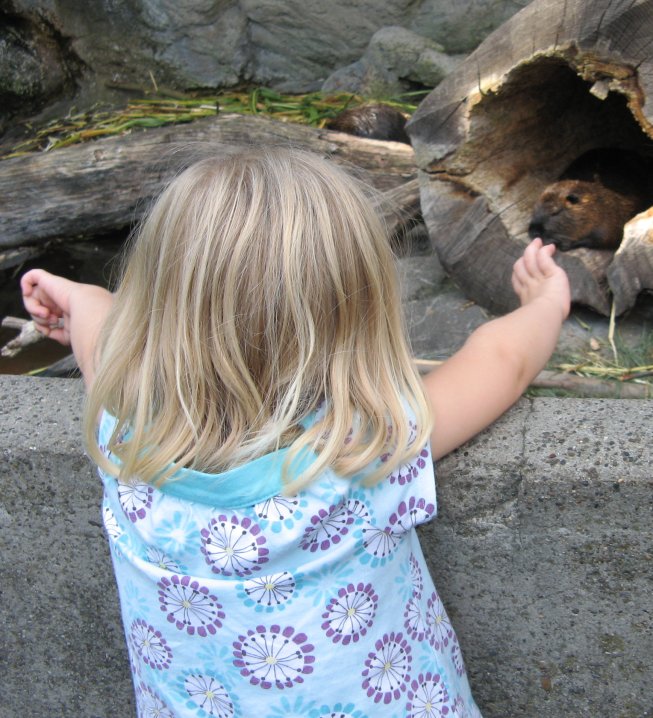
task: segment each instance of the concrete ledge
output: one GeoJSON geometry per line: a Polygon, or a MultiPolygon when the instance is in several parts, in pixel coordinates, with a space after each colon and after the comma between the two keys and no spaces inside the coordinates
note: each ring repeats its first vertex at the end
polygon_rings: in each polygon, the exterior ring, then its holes
{"type": "MultiPolygon", "coordinates": [[[[653,489],[649,430],[652,402],[601,400],[525,399],[485,433],[440,463],[438,473],[440,517],[420,534],[436,581],[458,630],[474,691],[485,718],[593,718],[604,715],[626,718],[653,717],[650,679],[653,651],[653,489]]],[[[83,394],[80,381],[0,377],[0,577],[1,603],[0,715],[10,717],[127,718],[136,714],[110,562],[99,519],[100,484],[81,449],[79,422],[83,394]]]]}

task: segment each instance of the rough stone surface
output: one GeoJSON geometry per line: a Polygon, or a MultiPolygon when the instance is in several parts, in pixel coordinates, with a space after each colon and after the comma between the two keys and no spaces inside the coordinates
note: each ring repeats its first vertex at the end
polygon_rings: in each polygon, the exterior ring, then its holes
{"type": "Polygon", "coordinates": [[[38,112],[48,101],[73,90],[72,76],[78,68],[76,62],[67,60],[65,44],[46,20],[33,15],[27,18],[0,11],[0,108],[0,133],[4,130],[3,119],[16,112],[25,114],[38,112]]]}
{"type": "MultiPolygon", "coordinates": [[[[539,399],[522,401],[488,430],[438,464],[439,518],[420,532],[425,554],[458,633],[472,684],[485,718],[595,718],[606,713],[624,718],[651,716],[649,669],[653,658],[651,639],[653,608],[653,484],[650,471],[652,452],[647,430],[651,410],[649,401],[539,399]]],[[[110,562],[100,524],[100,485],[81,449],[78,432],[83,390],[78,380],[48,380],[0,376],[0,541],[1,624],[4,628],[0,715],[36,718],[51,714],[65,718],[127,718],[134,715],[131,686],[110,562]]]]}
{"type": "Polygon", "coordinates": [[[488,431],[441,462],[438,473],[441,516],[421,534],[436,582],[457,626],[476,694],[485,716],[564,717],[593,718],[606,711],[628,718],[651,716],[650,688],[646,678],[653,648],[650,638],[653,620],[651,526],[653,510],[650,443],[645,431],[650,415],[650,401],[536,399],[524,401],[488,431]]]}
{"type": "Polygon", "coordinates": [[[81,448],[79,419],[84,391],[79,380],[40,380],[32,382],[23,378],[0,377],[0,574],[2,642],[0,716],[83,718],[135,715],[130,676],[108,549],[103,534],[100,514],[101,486],[81,448]]]}
{"type": "Polygon", "coordinates": [[[322,90],[326,92],[348,91],[367,96],[378,97],[393,97],[408,92],[417,86],[434,87],[456,66],[457,60],[443,53],[442,46],[423,36],[401,27],[384,27],[373,35],[362,57],[357,61],[332,73],[323,84],[322,90]]]}
{"type": "MultiPolygon", "coordinates": [[[[53,0],[12,0],[0,9],[0,21],[12,29],[10,36],[0,33],[0,67],[11,70],[5,77],[33,99],[30,110],[50,100],[52,88],[71,73],[77,86],[76,105],[119,98],[107,85],[165,86],[180,89],[229,87],[244,83],[263,84],[292,93],[318,89],[331,73],[360,59],[374,33],[384,27],[397,25],[439,42],[447,53],[466,53],[523,4],[512,0],[462,0],[453,4],[446,0],[333,0],[327,3],[315,0],[191,0],[181,3],[174,0],[91,0],[64,2],[53,0]],[[58,54],[55,58],[50,50],[53,43],[58,54]],[[36,45],[32,41],[37,35],[43,39],[36,45]]],[[[434,78],[433,67],[440,62],[426,51],[414,68],[419,76],[434,78]]]]}

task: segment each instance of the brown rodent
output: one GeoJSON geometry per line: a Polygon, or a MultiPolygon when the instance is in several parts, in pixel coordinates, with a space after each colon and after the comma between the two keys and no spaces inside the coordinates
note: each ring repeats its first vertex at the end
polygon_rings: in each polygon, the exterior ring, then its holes
{"type": "Polygon", "coordinates": [[[392,106],[381,104],[369,104],[345,110],[326,123],[326,128],[370,139],[389,140],[411,144],[405,131],[406,117],[398,110],[392,106]]]}
{"type": "Polygon", "coordinates": [[[546,243],[553,243],[562,251],[583,247],[601,249],[616,249],[622,240],[624,223],[653,203],[648,160],[628,151],[607,148],[602,150],[594,150],[576,160],[565,172],[562,179],[547,186],[542,193],[534,208],[528,230],[530,238],[539,237],[546,243]]]}

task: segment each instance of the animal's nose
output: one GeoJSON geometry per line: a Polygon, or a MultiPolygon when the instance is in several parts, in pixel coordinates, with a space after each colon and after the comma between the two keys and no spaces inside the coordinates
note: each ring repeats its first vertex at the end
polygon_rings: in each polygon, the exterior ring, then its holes
{"type": "Polygon", "coordinates": [[[528,234],[531,239],[538,237],[542,238],[544,233],[544,224],[540,221],[531,221],[528,227],[528,234]]]}

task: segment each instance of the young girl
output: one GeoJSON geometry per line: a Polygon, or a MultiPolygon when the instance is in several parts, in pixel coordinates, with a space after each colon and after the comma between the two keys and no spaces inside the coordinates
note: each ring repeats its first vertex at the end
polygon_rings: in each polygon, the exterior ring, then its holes
{"type": "Polygon", "coordinates": [[[570,305],[567,277],[552,259],[554,248],[534,239],[514,268],[513,285],[522,307],[479,328],[457,354],[421,382],[412,363],[402,322],[396,275],[388,240],[365,191],[333,163],[294,149],[254,150],[199,162],[175,178],[156,202],[132,245],[116,295],[33,269],[22,278],[25,306],[45,334],[72,347],[89,391],[85,422],[88,449],[104,480],[104,520],[112,554],[140,716],[308,717],[480,716],[467,681],[459,644],[427,569],[414,528],[436,515],[433,462],[487,426],[514,402],[551,355],[570,305]]]}

